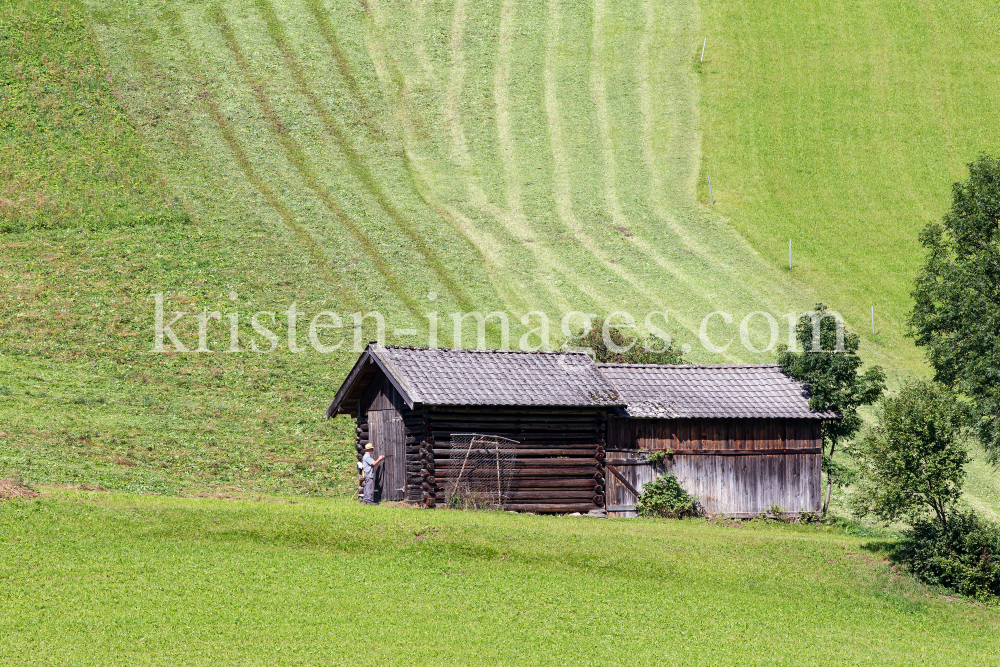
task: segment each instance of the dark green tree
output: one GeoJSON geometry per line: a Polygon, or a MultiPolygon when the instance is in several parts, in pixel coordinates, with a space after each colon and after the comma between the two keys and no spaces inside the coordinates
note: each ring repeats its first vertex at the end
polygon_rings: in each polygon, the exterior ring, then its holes
{"type": "Polygon", "coordinates": [[[675,364],[682,363],[682,352],[675,349],[670,341],[664,341],[652,335],[644,339],[626,336],[620,329],[608,326],[605,336],[605,328],[602,322],[596,322],[586,334],[575,343],[580,347],[593,349],[595,361],[602,363],[656,364],[675,364]]]}
{"type": "Polygon", "coordinates": [[[965,409],[947,389],[926,381],[915,381],[905,385],[897,396],[883,397],[876,411],[876,421],[850,449],[858,468],[858,485],[851,497],[851,505],[859,516],[872,515],[884,521],[906,520],[912,523],[930,513],[945,528],[952,510],[961,497],[966,465],[969,458],[963,435],[967,421],[965,409]]]}
{"type": "Polygon", "coordinates": [[[823,468],[827,475],[827,488],[822,510],[824,516],[828,509],[833,484],[846,482],[845,469],[834,461],[833,457],[838,444],[853,437],[862,426],[862,419],[858,412],[859,407],[875,403],[885,391],[885,377],[881,368],[875,365],[860,373],[863,363],[857,353],[860,345],[860,337],[855,333],[847,331],[844,323],[823,304],[817,304],[814,311],[799,318],[796,328],[796,339],[801,350],[793,351],[784,346],[779,347],[778,362],[786,374],[809,385],[811,408],[818,411],[832,410],[838,412],[843,418],[824,422],[822,428],[823,468]]]}
{"type": "Polygon", "coordinates": [[[953,205],[941,222],[931,222],[919,237],[927,253],[924,266],[917,278],[912,296],[916,302],[908,323],[917,344],[926,348],[927,357],[935,372],[935,379],[970,398],[974,409],[979,438],[994,462],[1000,461],[1000,159],[983,156],[969,166],[969,180],[953,185],[953,205]]]}

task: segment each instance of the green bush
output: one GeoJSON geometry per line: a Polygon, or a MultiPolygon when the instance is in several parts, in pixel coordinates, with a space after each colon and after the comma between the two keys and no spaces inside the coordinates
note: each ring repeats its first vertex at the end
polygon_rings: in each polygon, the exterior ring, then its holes
{"type": "Polygon", "coordinates": [[[680,518],[691,516],[696,516],[700,513],[698,505],[698,498],[689,494],[681,487],[679,482],[673,473],[669,473],[647,484],[639,500],[636,504],[636,511],[640,516],[655,517],[680,518]]]}
{"type": "Polygon", "coordinates": [[[971,510],[951,512],[946,524],[930,518],[916,520],[896,552],[896,559],[908,568],[917,577],[927,583],[947,587],[961,594],[985,601],[1000,598],[1000,529],[971,510]]]}

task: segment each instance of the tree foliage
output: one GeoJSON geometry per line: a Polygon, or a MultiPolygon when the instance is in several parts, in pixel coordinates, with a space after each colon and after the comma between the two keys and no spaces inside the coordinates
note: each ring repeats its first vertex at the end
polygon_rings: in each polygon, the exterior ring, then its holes
{"type": "Polygon", "coordinates": [[[971,510],[956,510],[946,525],[927,517],[915,521],[894,555],[894,559],[904,564],[910,572],[926,583],[948,587],[961,594],[985,601],[1000,597],[1000,529],[971,510]]]}
{"type": "Polygon", "coordinates": [[[682,352],[674,348],[671,341],[652,336],[643,339],[627,337],[619,328],[604,326],[598,321],[579,341],[578,346],[593,349],[595,361],[603,363],[654,364],[675,364],[682,363],[682,352]]]}
{"type": "Polygon", "coordinates": [[[966,412],[949,391],[925,380],[906,384],[897,396],[883,398],[876,411],[877,421],[851,449],[858,467],[858,487],[850,500],[854,509],[860,516],[871,515],[885,521],[904,519],[915,521],[929,512],[944,526],[961,495],[966,474],[964,468],[969,458],[963,435],[966,422],[966,412]]]}
{"type": "Polygon", "coordinates": [[[940,222],[931,222],[919,237],[927,253],[924,267],[916,280],[913,296],[915,303],[909,323],[917,344],[926,348],[927,357],[935,371],[935,379],[967,395],[972,401],[976,413],[979,438],[995,462],[1000,458],[1000,159],[983,156],[969,166],[970,175],[967,181],[953,185],[953,206],[940,222]]]}
{"type": "MultiPolygon", "coordinates": [[[[875,365],[860,373],[863,363],[857,353],[860,345],[860,337],[855,333],[847,331],[843,323],[823,304],[817,304],[814,311],[799,318],[796,328],[796,339],[801,350],[791,350],[784,346],[779,348],[778,361],[787,375],[809,384],[811,408],[818,411],[831,410],[838,412],[843,419],[827,421],[822,424],[823,468],[828,474],[828,484],[846,482],[844,469],[834,462],[833,457],[837,444],[854,436],[861,429],[862,421],[857,408],[875,403],[885,391],[885,377],[881,368],[875,365]]],[[[829,499],[829,487],[824,505],[824,513],[829,499]]]]}

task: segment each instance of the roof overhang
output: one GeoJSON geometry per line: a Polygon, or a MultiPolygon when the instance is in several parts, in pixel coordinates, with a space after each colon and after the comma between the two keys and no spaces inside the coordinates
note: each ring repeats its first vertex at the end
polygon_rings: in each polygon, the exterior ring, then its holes
{"type": "Polygon", "coordinates": [[[410,410],[418,404],[404,387],[403,381],[397,377],[392,367],[377,354],[373,345],[369,344],[356,362],[345,380],[336,393],[325,413],[327,420],[337,414],[347,414],[353,411],[344,408],[345,404],[350,405],[359,400],[362,392],[367,388],[372,370],[377,369],[392,385],[410,410]]]}

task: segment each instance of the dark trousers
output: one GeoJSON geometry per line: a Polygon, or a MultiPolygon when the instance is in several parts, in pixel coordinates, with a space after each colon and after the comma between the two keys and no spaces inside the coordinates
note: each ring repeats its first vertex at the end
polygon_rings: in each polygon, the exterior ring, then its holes
{"type": "Polygon", "coordinates": [[[370,476],[366,476],[363,485],[363,502],[366,504],[375,504],[375,482],[374,475],[370,476]]]}

